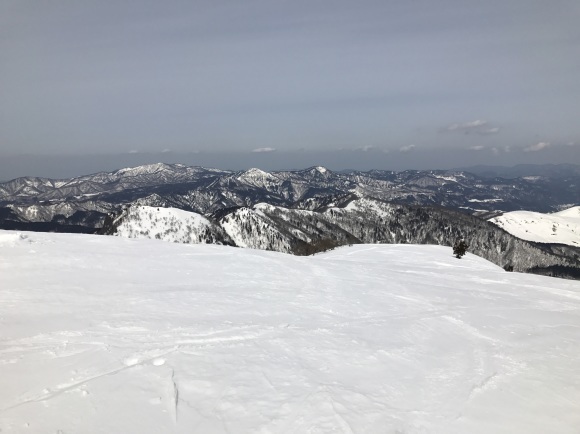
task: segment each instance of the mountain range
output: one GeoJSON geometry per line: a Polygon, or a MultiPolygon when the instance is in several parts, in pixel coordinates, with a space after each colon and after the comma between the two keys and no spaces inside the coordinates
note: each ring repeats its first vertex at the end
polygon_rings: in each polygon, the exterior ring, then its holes
{"type": "MultiPolygon", "coordinates": [[[[524,241],[486,220],[510,211],[526,209],[537,212],[554,212],[580,203],[580,173],[569,170],[559,176],[532,175],[513,178],[488,177],[460,170],[337,172],[318,166],[302,170],[267,172],[256,168],[239,172],[160,163],[64,180],[36,178],[20,178],[0,185],[0,228],[48,231],[87,232],[190,243],[216,243],[303,255],[320,252],[341,245],[367,243],[437,244],[451,246],[458,238],[465,238],[471,251],[507,269],[576,278],[580,275],[580,249],[573,245],[524,241]]],[[[534,173],[551,173],[553,169],[543,171],[536,169],[534,173]]]]}
{"type": "Polygon", "coordinates": [[[335,172],[319,166],[302,170],[267,172],[255,168],[244,171],[232,171],[159,163],[61,180],[32,177],[24,177],[0,184],[0,204],[3,221],[47,223],[57,219],[56,223],[92,227],[101,226],[105,213],[116,212],[122,207],[134,203],[152,206],[173,207],[204,214],[235,206],[250,206],[263,202],[286,207],[308,207],[309,200],[318,203],[321,198],[352,193],[397,203],[419,205],[433,205],[459,209],[469,214],[491,216],[504,212],[519,210],[542,212],[555,212],[580,203],[580,170],[562,169],[559,176],[550,175],[557,170],[551,166],[543,171],[530,169],[529,173],[544,173],[548,175],[525,175],[515,178],[488,177],[463,170],[440,170],[395,172],[382,170],[335,172]]]}

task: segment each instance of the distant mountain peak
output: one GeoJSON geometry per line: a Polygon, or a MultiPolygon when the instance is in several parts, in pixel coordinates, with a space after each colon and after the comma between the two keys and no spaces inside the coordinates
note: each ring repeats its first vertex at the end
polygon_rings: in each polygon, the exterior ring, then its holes
{"type": "Polygon", "coordinates": [[[266,182],[280,182],[280,179],[275,175],[257,168],[251,168],[241,173],[237,178],[238,180],[252,183],[253,184],[257,182],[261,183],[266,182]]]}
{"type": "Polygon", "coordinates": [[[312,167],[305,169],[299,172],[305,173],[309,173],[315,175],[323,175],[327,176],[332,173],[330,170],[323,166],[312,166],[312,167]]]}
{"type": "Polygon", "coordinates": [[[258,168],[251,168],[243,172],[244,175],[257,175],[266,176],[271,175],[270,173],[262,170],[258,168]]]}
{"type": "Polygon", "coordinates": [[[115,173],[119,174],[134,173],[152,173],[161,170],[166,170],[171,169],[176,166],[186,167],[182,165],[171,165],[164,163],[158,162],[160,163],[155,163],[138,166],[134,167],[130,167],[117,170],[115,173]]]}

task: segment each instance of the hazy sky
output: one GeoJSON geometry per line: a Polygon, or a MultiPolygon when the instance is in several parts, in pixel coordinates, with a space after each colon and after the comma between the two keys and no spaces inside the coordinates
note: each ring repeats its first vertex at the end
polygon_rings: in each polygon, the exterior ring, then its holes
{"type": "Polygon", "coordinates": [[[177,1],[1,0],[0,5],[0,180],[22,175],[62,176],[119,167],[134,162],[162,161],[236,168],[258,166],[268,170],[324,164],[334,168],[437,168],[463,165],[580,162],[580,0],[497,0],[489,1],[295,0],[177,1]]]}

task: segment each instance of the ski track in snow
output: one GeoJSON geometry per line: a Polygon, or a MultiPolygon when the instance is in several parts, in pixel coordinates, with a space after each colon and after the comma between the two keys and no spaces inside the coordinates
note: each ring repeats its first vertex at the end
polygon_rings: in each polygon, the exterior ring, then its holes
{"type": "Polygon", "coordinates": [[[507,272],[470,254],[457,261],[446,247],[401,245],[358,245],[308,257],[207,245],[180,245],[151,241],[80,235],[19,233],[0,230],[0,331],[0,429],[2,433],[88,432],[93,433],[162,432],[243,433],[247,432],[436,433],[464,432],[477,433],[576,433],[580,423],[580,370],[580,286],[578,282],[507,272]]]}

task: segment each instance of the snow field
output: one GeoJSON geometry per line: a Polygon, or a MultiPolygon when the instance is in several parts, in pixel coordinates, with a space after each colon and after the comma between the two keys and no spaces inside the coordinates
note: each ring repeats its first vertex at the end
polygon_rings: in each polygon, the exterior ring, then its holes
{"type": "Polygon", "coordinates": [[[403,245],[358,245],[308,257],[212,245],[190,245],[109,237],[0,231],[0,429],[2,433],[153,433],[340,432],[351,433],[577,433],[580,422],[580,369],[580,286],[578,282],[509,272],[470,254],[457,261],[448,247],[403,245]]]}
{"type": "Polygon", "coordinates": [[[532,241],[543,243],[557,243],[580,247],[580,206],[576,206],[556,213],[546,214],[528,211],[517,211],[509,212],[497,217],[490,219],[491,222],[502,228],[511,234],[523,240],[532,241]]]}

